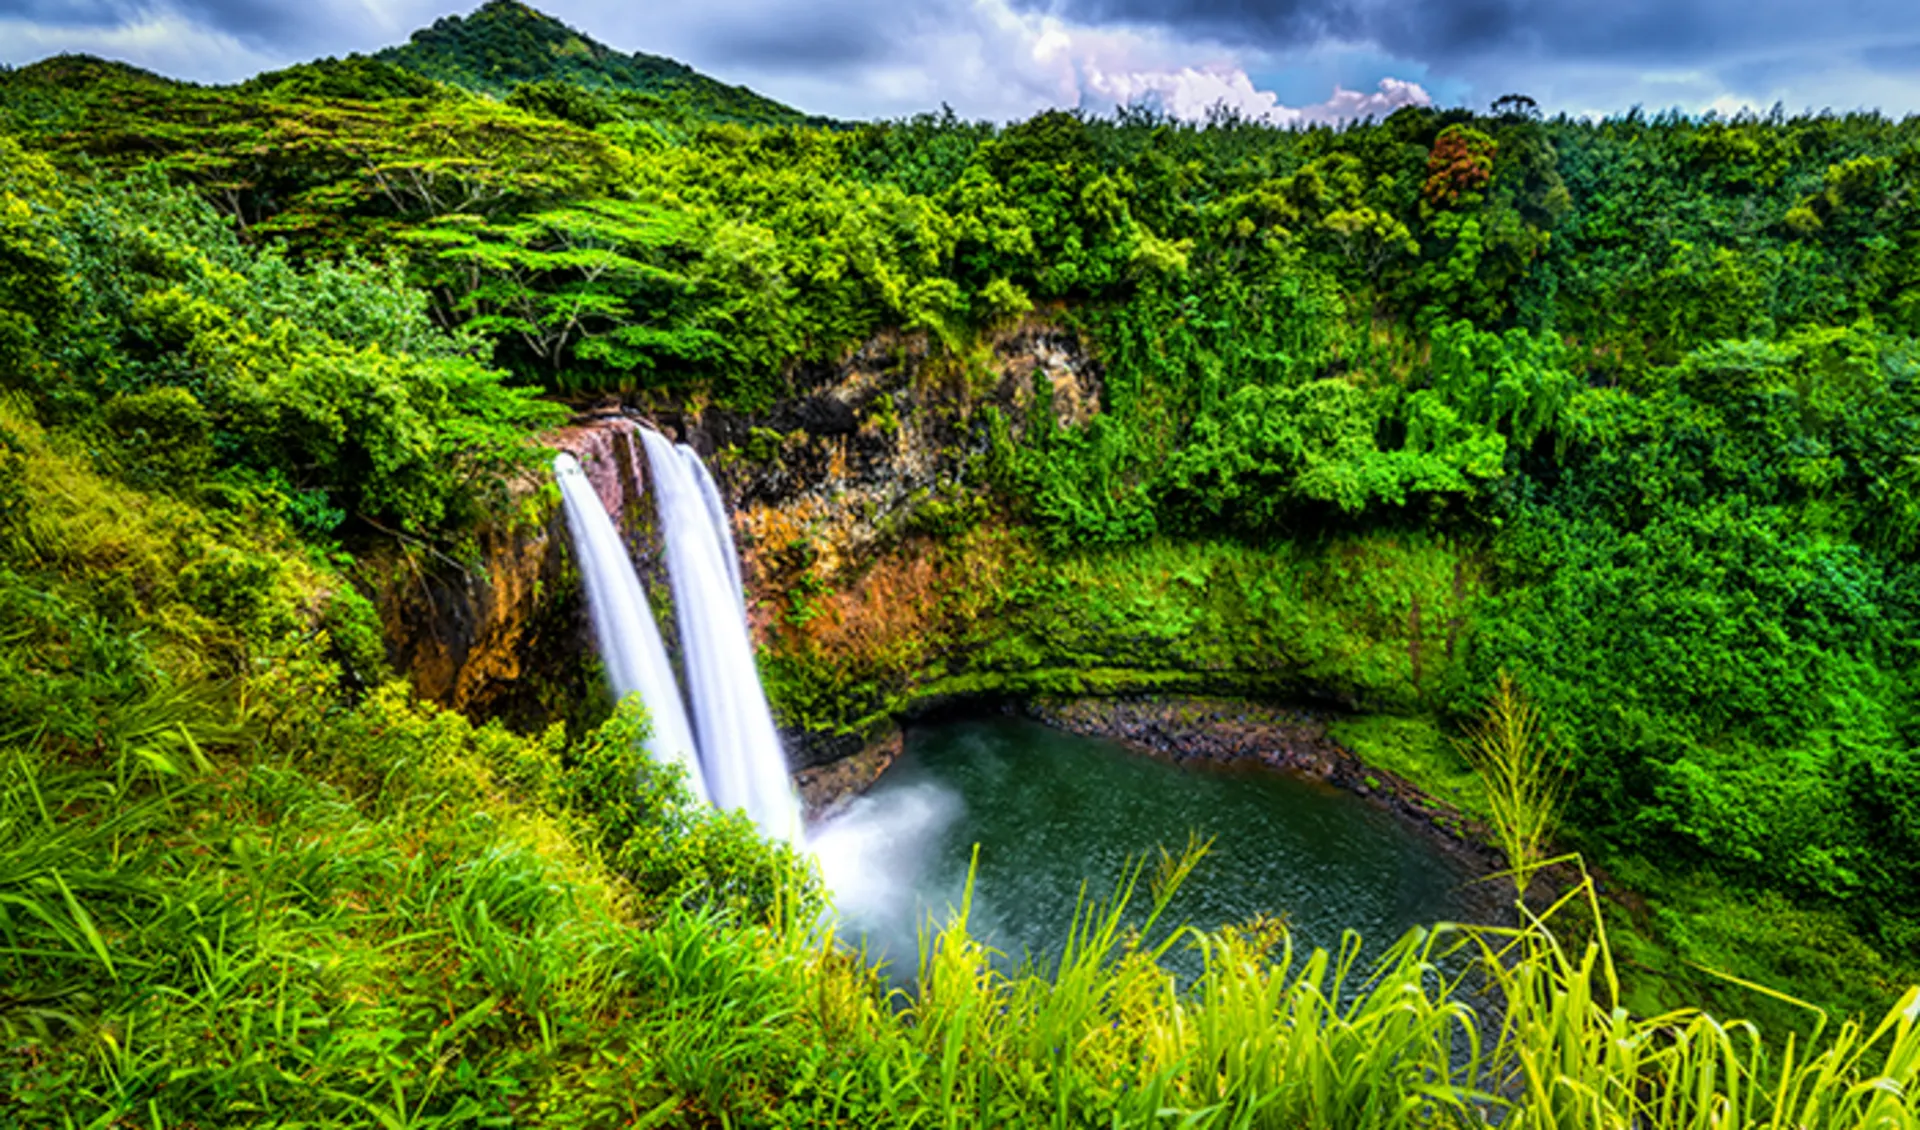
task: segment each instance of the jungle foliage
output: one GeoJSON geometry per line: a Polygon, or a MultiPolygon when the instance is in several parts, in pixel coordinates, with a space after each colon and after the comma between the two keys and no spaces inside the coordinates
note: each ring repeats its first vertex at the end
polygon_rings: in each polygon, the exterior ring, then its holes
{"type": "Polygon", "coordinates": [[[203,199],[149,172],[67,193],[44,161],[0,137],[0,202],[6,281],[0,387],[27,396],[45,422],[87,432],[130,481],[191,498],[236,491],[269,498],[311,534],[331,535],[347,518],[419,532],[469,526],[502,491],[501,476],[529,459],[526,434],[563,415],[477,358],[475,340],[440,330],[397,262],[375,264],[355,257],[297,267],[278,249],[249,247],[203,199]]]}
{"type": "MultiPolygon", "coordinates": [[[[1395,713],[1467,718],[1508,671],[1566,757],[1566,835],[1657,893],[1704,888],[1811,923],[1908,970],[1920,954],[1920,346],[1920,121],[1857,115],[1541,119],[1513,101],[1488,114],[1416,106],[1338,130],[1054,112],[1004,127],[941,116],[830,126],[652,57],[615,54],[522,6],[499,2],[373,59],[320,60],[229,87],[196,87],[100,60],[65,56],[0,74],[0,575],[8,858],[53,859],[79,836],[101,870],[0,869],[9,971],[0,1020],[68,1058],[8,1060],[29,1097],[89,1072],[117,1088],[101,1107],[130,1118],[179,1046],[136,1042],[163,1011],[113,961],[212,1009],[232,986],[261,1009],[274,978],[308,977],[317,1012],[272,1018],[291,1058],[257,1078],[210,1074],[195,1092],[229,1113],[305,1071],[364,1099],[360,1053],[442,1063],[358,1111],[399,1124],[428,1109],[457,1122],[452,1048],[508,1007],[489,978],[600,977],[568,1006],[582,1027],[644,966],[672,986],[682,953],[579,955],[487,940],[500,899],[547,899],[538,877],[400,922],[356,958],[433,971],[450,1037],[364,1014],[370,1044],[322,1064],[300,1033],[330,1009],[373,1008],[371,985],[303,966],[296,941],[428,883],[469,881],[450,856],[520,849],[445,812],[441,795],[498,800],[652,893],[638,905],[607,895],[605,922],[652,921],[709,851],[763,897],[778,867],[730,832],[612,811],[601,746],[473,730],[383,690],[377,626],[327,553],[383,531],[454,549],[569,399],[609,394],[711,406],[757,418],[884,328],[926,335],[964,376],[996,334],[1027,320],[1071,327],[1099,359],[1100,410],[1063,420],[1040,379],[1015,410],[957,397],[979,476],[958,520],[918,535],[956,582],[934,592],[939,627],[838,658],[775,648],[768,671],[789,715],[829,728],[852,725],[949,676],[947,647],[979,657],[961,690],[1123,689],[1156,658],[1395,713]],[[283,875],[241,835],[195,823],[203,809],[297,843],[369,843],[364,875],[283,875]],[[419,745],[463,781],[382,788],[419,745]],[[136,874],[112,845],[139,836],[183,873],[136,874]],[[621,853],[640,828],[676,846],[663,863],[621,853]]],[[[966,1074],[973,1012],[941,1020],[925,1000],[941,1075],[910,1075],[931,1112],[969,1086],[1085,1114],[1120,1100],[1069,1092],[1033,1047],[1022,1080],[966,1074]]],[[[673,1045],[661,1109],[697,1111],[701,1051],[673,1045]]],[[[564,1045],[540,1005],[513,1005],[501,1046],[564,1045]]],[[[1547,954],[1524,994],[1585,991],[1547,954]]],[[[852,1087],[838,1065],[809,1059],[808,1087],[852,1087]]],[[[1193,1110],[1249,1111],[1250,1097],[1192,1095],[1193,1110]]],[[[643,943],[692,945],[699,919],[643,943]]],[[[1673,916],[1659,928],[1677,940],[1706,921],[1673,916]]],[[[543,902],[520,926],[561,930],[543,902]]],[[[976,978],[978,993],[1036,993],[976,978]]],[[[811,614],[797,591],[782,624],[811,614]]]]}

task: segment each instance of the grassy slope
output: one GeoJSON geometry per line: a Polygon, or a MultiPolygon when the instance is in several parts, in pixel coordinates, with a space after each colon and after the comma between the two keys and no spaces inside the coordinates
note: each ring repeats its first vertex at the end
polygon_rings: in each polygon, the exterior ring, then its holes
{"type": "MultiPolygon", "coordinates": [[[[1773,1027],[1807,1029],[1813,1014],[1779,996],[1787,992],[1842,1015],[1870,1015],[1920,977],[1920,970],[1866,943],[1843,913],[1813,905],[1796,905],[1777,893],[1756,893],[1733,885],[1704,869],[1682,869],[1616,850],[1574,828],[1564,829],[1559,842],[1604,869],[1605,911],[1617,948],[1627,1003],[1645,1015],[1695,1003],[1728,1014],[1762,1017],[1773,1027]]],[[[1333,724],[1332,735],[1367,762],[1402,776],[1430,796],[1484,821],[1488,815],[1481,780],[1462,754],[1454,727],[1434,715],[1372,714],[1350,716],[1333,724]]]]}
{"type": "MultiPolygon", "coordinates": [[[[1627,1022],[1586,1004],[1593,971],[1561,961],[1541,933],[1494,957],[1510,1024],[1501,1039],[1462,1059],[1468,1016],[1429,973],[1444,936],[1410,936],[1353,999],[1358,973],[1328,954],[1293,955],[1273,923],[1206,938],[1149,926],[1143,939],[1121,931],[1118,904],[1083,915],[1055,980],[998,973],[957,921],[929,947],[918,992],[888,1008],[872,975],[828,947],[799,875],[737,822],[685,807],[675,783],[643,768],[630,714],[584,743],[514,735],[412,702],[398,685],[355,699],[340,689],[324,622],[331,568],[273,522],[132,490],[101,470],[74,435],[49,435],[16,405],[0,405],[5,444],[0,591],[9,613],[0,655],[0,1125],[387,1126],[912,1126],[1022,1123],[1389,1127],[1415,1111],[1472,1120],[1493,1110],[1471,1090],[1497,1081],[1541,1125],[1680,1124],[1722,1104],[1811,1126],[1897,1125],[1920,1067],[1920,1030],[1894,1019],[1867,1044],[1850,1028],[1793,1071],[1784,1102],[1745,1084],[1773,1070],[1718,1025],[1688,1013],[1627,1022]],[[1208,971],[1182,1001],[1147,945],[1201,945],[1208,971]],[[224,587],[186,582],[225,561],[224,587]],[[1886,1087],[1853,1086],[1884,1071],[1886,1087]]],[[[1136,895],[1162,906],[1192,861],[1165,859],[1136,895]]]]}
{"type": "MultiPolygon", "coordinates": [[[[355,627],[332,612],[338,576],[275,521],[132,490],[97,468],[73,435],[49,435],[16,403],[1,404],[0,600],[7,624],[0,651],[0,1124],[366,1125],[466,1124],[509,1116],[554,1125],[606,1125],[653,1109],[697,1122],[718,1102],[752,1106],[755,1072],[731,1070],[744,1018],[797,1015],[807,994],[855,991],[864,978],[804,947],[812,935],[755,929],[787,868],[738,823],[682,809],[670,782],[640,774],[629,721],[571,748],[555,733],[521,738],[415,702],[396,684],[356,701],[338,684],[334,639],[355,627]],[[821,966],[805,976],[781,971],[796,962],[821,966]]],[[[824,1034],[796,1019],[787,1044],[758,1043],[754,1054],[767,1063],[824,1034]]]]}

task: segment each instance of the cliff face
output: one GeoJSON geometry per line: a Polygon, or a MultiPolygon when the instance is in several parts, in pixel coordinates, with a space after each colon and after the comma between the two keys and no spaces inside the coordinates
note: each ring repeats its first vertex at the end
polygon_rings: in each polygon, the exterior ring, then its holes
{"type": "MultiPolygon", "coordinates": [[[[899,587],[898,572],[926,572],[919,552],[940,522],[979,502],[980,465],[988,446],[979,408],[995,404],[1018,432],[1034,399],[1035,380],[1046,381],[1058,423],[1073,427],[1098,410],[1098,371],[1071,333],[1032,321],[1005,332],[975,357],[937,354],[922,336],[889,334],[875,338],[838,366],[795,374],[800,394],[762,414],[733,413],[682,403],[641,403],[625,409],[702,452],[732,508],[756,640],[775,651],[812,638],[807,629],[857,630],[864,621],[889,638],[934,612],[904,599],[850,616],[809,617],[866,586],[899,587]]],[[[470,714],[532,725],[554,717],[587,719],[605,702],[558,494],[543,475],[516,484],[516,510],[478,533],[473,558],[465,563],[401,545],[376,555],[363,566],[374,588],[396,668],[409,674],[421,695],[470,714]]],[[[676,639],[662,571],[635,420],[616,407],[544,438],[545,444],[575,454],[624,533],[653,597],[670,650],[676,639]]],[[[802,724],[789,729],[789,750],[797,764],[818,764],[859,750],[862,735],[808,732],[802,724]]],[[[931,596],[941,587],[920,576],[918,586],[931,596]]]]}
{"type": "MultiPolygon", "coordinates": [[[[922,337],[882,334],[838,365],[793,375],[794,396],[763,413],[726,412],[694,401],[631,402],[548,438],[580,458],[610,511],[619,515],[671,652],[676,635],[649,504],[635,418],[691,445],[706,458],[732,510],[761,669],[795,768],[815,768],[873,748],[899,715],[955,697],[1189,692],[1256,695],[1370,710],[1421,710],[1446,701],[1460,675],[1461,635],[1485,582],[1472,551],[1442,538],[1386,531],[1254,543],[1230,538],[1151,539],[1116,546],[1045,548],[1006,491],[1025,479],[993,471],[1033,418],[1041,391],[1059,429],[1081,429],[1100,411],[1101,371],[1072,333],[1034,319],[961,356],[933,349],[922,337]]],[[[427,696],[470,713],[536,726],[556,717],[584,726],[607,706],[555,489],[540,475],[522,485],[518,510],[481,534],[470,565],[396,548],[380,561],[379,602],[398,662],[427,696]]]]}
{"type": "MultiPolygon", "coordinates": [[[[514,485],[515,508],[478,532],[473,560],[463,562],[401,544],[362,564],[372,579],[393,665],[408,674],[421,696],[478,717],[502,717],[529,725],[576,713],[594,701],[596,672],[579,582],[556,489],[544,475],[534,475],[514,485]]],[[[586,420],[542,438],[546,444],[578,458],[604,505],[631,534],[643,509],[633,504],[642,492],[636,424],[618,415],[586,420]]]]}
{"type": "MultiPolygon", "coordinates": [[[[830,665],[882,670],[826,692],[858,709],[912,693],[952,638],[948,616],[965,606],[951,548],[988,517],[989,406],[1020,436],[1043,381],[1058,425],[1079,426],[1099,410],[1100,371],[1074,333],[1031,319],[999,334],[971,356],[938,353],[923,335],[881,334],[832,370],[801,375],[805,392],[761,416],[659,409],[655,418],[706,455],[732,507],[749,597],[749,612],[769,690],[787,733],[789,756],[797,766],[814,766],[850,756],[885,736],[884,709],[867,711],[869,724],[845,725],[809,705],[815,689],[799,685],[830,665]]],[[[1001,562],[982,559],[973,579],[1001,562]]]]}
{"type": "Polygon", "coordinates": [[[1019,492],[1038,489],[1033,462],[1014,466],[1042,392],[1060,435],[1083,430],[1101,412],[1102,369],[1072,332],[1032,319],[968,357],[936,356],[918,339],[882,336],[783,408],[760,420],[692,413],[672,417],[712,459],[732,501],[749,579],[762,671],[800,765],[819,764],[861,749],[900,715],[955,697],[1201,692],[1317,701],[1339,709],[1422,710],[1446,699],[1460,675],[1461,635],[1483,587],[1484,569],[1466,546],[1416,533],[1327,531],[1299,539],[1151,538],[1104,546],[1045,546],[1019,492]]]}
{"type": "MultiPolygon", "coordinates": [[[[679,418],[682,427],[712,460],[732,503],[749,583],[770,598],[789,593],[804,575],[830,584],[865,571],[884,553],[940,525],[956,509],[979,503],[988,441],[982,408],[992,404],[1019,435],[1033,400],[1036,379],[1051,386],[1053,411],[1063,427],[1082,423],[1099,409],[1099,371],[1072,334],[1042,322],[1028,322],[998,336],[979,357],[933,356],[924,336],[883,335],[869,342],[811,392],[758,419],[712,412],[679,418]]],[[[758,628],[768,628],[769,600],[761,600],[758,628]]]]}

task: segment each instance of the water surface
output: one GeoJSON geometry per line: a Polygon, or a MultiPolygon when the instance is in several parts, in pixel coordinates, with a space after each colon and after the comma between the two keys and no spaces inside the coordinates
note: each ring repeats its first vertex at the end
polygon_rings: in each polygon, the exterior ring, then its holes
{"type": "MultiPolygon", "coordinates": [[[[816,832],[812,840],[841,914],[844,935],[890,961],[895,975],[912,973],[918,928],[930,914],[942,921],[960,901],[974,844],[979,854],[971,915],[972,932],[1016,961],[1029,955],[1045,963],[1059,953],[1082,890],[1104,898],[1119,880],[1128,859],[1183,847],[1192,831],[1215,842],[1167,912],[1170,918],[1209,929],[1263,915],[1285,917],[1298,945],[1336,948],[1344,929],[1358,930],[1375,953],[1413,926],[1481,916],[1490,890],[1429,837],[1391,813],[1341,789],[1262,768],[1175,764],[1142,755],[1113,742],[1069,734],[1026,720],[995,716],[913,727],[907,733],[903,755],[847,813],[816,832]]],[[[1171,963],[1188,973],[1193,963],[1176,951],[1171,963]]]]}

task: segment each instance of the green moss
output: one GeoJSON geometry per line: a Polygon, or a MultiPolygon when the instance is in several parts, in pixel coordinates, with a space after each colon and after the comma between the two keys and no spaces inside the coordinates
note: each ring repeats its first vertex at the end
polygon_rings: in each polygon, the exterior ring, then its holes
{"type": "Polygon", "coordinates": [[[746,441],[739,449],[742,457],[750,463],[758,465],[779,465],[785,438],[778,430],[756,426],[750,429],[746,441]]]}
{"type": "Polygon", "coordinates": [[[1830,1013],[1833,1022],[1849,1016],[1872,1016],[1907,986],[1920,982],[1920,965],[1888,955],[1862,939],[1845,912],[1729,880],[1715,873],[1624,854],[1606,862],[1617,889],[1633,891],[1632,910],[1623,902],[1609,908],[1610,939],[1621,956],[1631,1007],[1645,1015],[1683,1006],[1706,1007],[1725,1015],[1748,1015],[1774,1029],[1810,1030],[1817,1014],[1775,995],[1783,992],[1830,1013]],[[1772,992],[1760,992],[1738,982],[1767,986],[1772,992]]]}
{"type": "Polygon", "coordinates": [[[1489,815],[1479,774],[1467,763],[1442,723],[1429,714],[1411,716],[1368,714],[1338,718],[1328,726],[1330,735],[1368,765],[1389,771],[1411,782],[1416,788],[1458,810],[1483,819],[1489,815]]]}
{"type": "MultiPolygon", "coordinates": [[[[1061,555],[993,544],[1002,557],[993,570],[977,568],[968,553],[970,533],[933,548],[956,559],[931,602],[936,618],[894,623],[892,641],[859,637],[862,653],[813,643],[805,631],[816,610],[820,579],[803,573],[801,598],[765,656],[772,698],[789,722],[834,730],[863,724],[877,712],[902,709],[924,695],[961,693],[1110,694],[1178,690],[1317,698],[1380,711],[1434,709],[1452,701],[1463,678],[1459,663],[1480,586],[1469,556],[1442,539],[1379,535],[1255,546],[1233,541],[1165,541],[1061,555]]],[[[902,554],[930,552],[922,543],[896,551],[902,554]]]]}

